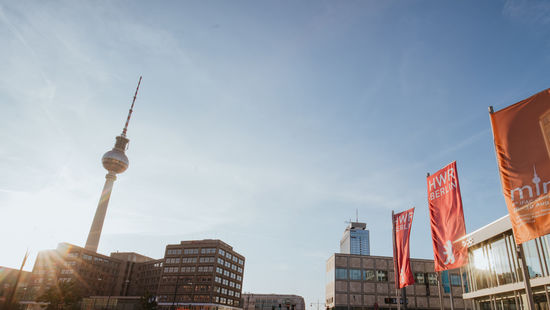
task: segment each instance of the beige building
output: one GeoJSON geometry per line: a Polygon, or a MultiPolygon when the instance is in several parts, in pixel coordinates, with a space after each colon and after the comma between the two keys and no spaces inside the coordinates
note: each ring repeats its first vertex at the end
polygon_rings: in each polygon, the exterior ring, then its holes
{"type": "MultiPolygon", "coordinates": [[[[374,309],[376,303],[380,309],[396,309],[400,296],[399,292],[395,289],[392,257],[353,255],[336,253],[326,262],[326,308],[338,310],[352,310],[374,309]]],[[[446,308],[450,308],[450,294],[445,293],[435,272],[433,260],[421,259],[411,259],[411,265],[415,278],[416,283],[406,288],[408,309],[440,309],[440,299],[446,308]]],[[[454,270],[449,273],[450,282],[453,292],[454,310],[471,309],[471,305],[465,303],[462,298],[463,290],[462,282],[459,270],[454,270]]]]}
{"type": "Polygon", "coordinates": [[[294,295],[272,294],[260,294],[245,293],[243,296],[243,310],[305,310],[305,302],[302,296],[294,295]]]}

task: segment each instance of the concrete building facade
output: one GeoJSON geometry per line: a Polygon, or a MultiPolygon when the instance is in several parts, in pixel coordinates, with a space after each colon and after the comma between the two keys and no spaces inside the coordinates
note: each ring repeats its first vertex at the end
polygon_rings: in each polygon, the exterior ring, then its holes
{"type": "MultiPolygon", "coordinates": [[[[381,309],[396,309],[400,298],[400,293],[395,289],[392,257],[356,255],[336,253],[327,260],[326,267],[326,308],[338,310],[360,310],[373,309],[377,306],[381,309]]],[[[433,260],[421,259],[411,259],[411,265],[415,278],[415,284],[407,287],[407,304],[409,309],[440,309],[440,299],[446,308],[450,308],[450,293],[445,293],[436,273],[435,274],[433,260]]],[[[459,270],[450,271],[451,287],[453,291],[454,309],[471,309],[471,305],[465,304],[462,298],[463,289],[459,270]]]]}
{"type": "Polygon", "coordinates": [[[243,296],[243,310],[305,310],[305,302],[303,297],[296,295],[272,294],[260,294],[245,293],[243,296]]]}

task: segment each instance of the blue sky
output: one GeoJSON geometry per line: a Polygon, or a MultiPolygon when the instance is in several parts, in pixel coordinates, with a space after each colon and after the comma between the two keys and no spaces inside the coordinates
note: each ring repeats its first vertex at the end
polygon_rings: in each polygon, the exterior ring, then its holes
{"type": "Polygon", "coordinates": [[[503,108],[550,86],[550,4],[540,1],[190,1],[136,2],[129,1],[0,1],[0,142],[0,202],[2,249],[0,265],[17,267],[27,247],[33,260],[39,250],[53,248],[61,241],[84,245],[106,173],[99,162],[103,153],[109,150],[122,129],[139,75],[144,77],[128,133],[130,168],[116,181],[98,251],[134,251],[156,258],[162,257],[165,245],[189,239],[220,238],[247,258],[243,289],[248,292],[300,294],[308,303],[324,299],[325,260],[337,251],[346,220],[355,217],[355,209],[371,231],[372,255],[391,255],[391,212],[417,207],[411,238],[413,257],[432,258],[427,205],[425,175],[457,160],[468,233],[506,214],[500,187],[487,107],[503,108]]]}

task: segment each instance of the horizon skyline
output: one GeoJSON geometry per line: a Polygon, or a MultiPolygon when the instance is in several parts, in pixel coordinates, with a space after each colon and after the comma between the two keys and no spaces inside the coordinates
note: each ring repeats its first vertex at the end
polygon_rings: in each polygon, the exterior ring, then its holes
{"type": "MultiPolygon", "coordinates": [[[[38,2],[0,3],[0,54],[6,61],[0,77],[0,138],[4,147],[0,152],[0,211],[3,215],[0,234],[7,237],[0,265],[18,269],[26,247],[32,253],[24,270],[30,270],[39,250],[54,249],[61,241],[83,246],[96,208],[104,174],[100,159],[124,121],[137,78],[143,76],[129,134],[132,138],[127,151],[133,167],[117,178],[97,252],[133,251],[153,258],[162,258],[166,245],[186,240],[220,239],[246,257],[243,292],[270,292],[303,296],[307,304],[325,298],[325,261],[339,250],[346,219],[355,219],[356,210],[369,229],[371,256],[391,256],[391,213],[416,207],[410,242],[412,258],[433,259],[428,210],[426,172],[434,173],[450,162],[457,161],[467,234],[508,215],[502,191],[487,107],[500,110],[550,87],[550,59],[545,51],[549,45],[550,3],[513,0],[485,3],[469,1],[459,3],[354,1],[342,4],[329,1],[280,2],[187,2],[169,1],[163,4],[124,1],[98,4],[61,0],[51,3],[38,2]]],[[[540,180],[550,180],[550,176],[540,174],[540,180]]]]}

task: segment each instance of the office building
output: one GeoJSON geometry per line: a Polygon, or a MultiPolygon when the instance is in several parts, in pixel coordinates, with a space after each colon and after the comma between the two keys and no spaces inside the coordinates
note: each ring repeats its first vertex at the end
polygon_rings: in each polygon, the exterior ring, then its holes
{"type": "MultiPolygon", "coordinates": [[[[522,265],[516,246],[511,223],[508,215],[499,219],[467,235],[466,240],[469,246],[469,263],[465,268],[468,286],[463,298],[473,301],[474,310],[512,310],[528,309],[529,300],[525,288],[522,265]]],[[[525,257],[526,269],[532,291],[533,302],[536,309],[548,309],[550,300],[550,235],[546,235],[523,243],[523,250],[525,257]]]]}
{"type": "Polygon", "coordinates": [[[160,309],[184,308],[189,309],[216,309],[221,310],[240,309],[242,305],[242,284],[244,273],[245,257],[234,251],[232,247],[222,241],[206,239],[208,240],[183,241],[179,244],[167,245],[164,258],[155,259],[132,252],[116,252],[106,256],[87,249],[63,242],[55,250],[46,250],[39,253],[30,278],[29,289],[24,299],[29,308],[39,309],[40,304],[32,302],[47,290],[61,282],[72,282],[84,298],[83,309],[121,309],[132,304],[137,305],[141,296],[150,293],[156,297],[160,309]]]}
{"type": "Polygon", "coordinates": [[[197,241],[183,241],[179,244],[169,245],[166,248],[164,263],[157,293],[158,303],[161,309],[169,309],[182,307],[186,309],[214,309],[225,310],[242,308],[242,286],[245,257],[234,251],[231,246],[219,240],[201,240],[197,241]]]}
{"type": "Polygon", "coordinates": [[[356,222],[350,222],[346,229],[340,242],[340,253],[345,254],[370,255],[370,245],[369,230],[366,229],[366,223],[356,222]]]}
{"type": "MultiPolygon", "coordinates": [[[[355,255],[336,253],[327,260],[326,267],[326,308],[337,310],[367,310],[375,309],[377,304],[379,309],[397,309],[397,303],[400,299],[400,293],[395,288],[394,280],[393,257],[355,255]]],[[[406,287],[408,309],[440,309],[441,300],[446,309],[450,308],[450,294],[445,292],[434,270],[434,264],[433,260],[411,258],[411,266],[415,279],[415,284],[406,287]]],[[[464,302],[462,298],[463,286],[459,270],[452,270],[449,275],[453,296],[455,310],[472,309],[471,305],[464,302]]]]}
{"type": "Polygon", "coordinates": [[[305,302],[303,297],[296,295],[268,294],[260,294],[245,293],[243,296],[243,310],[305,310],[305,302]]]}
{"type": "MultiPolygon", "coordinates": [[[[28,301],[34,300],[48,289],[55,286],[61,282],[69,282],[73,283],[82,296],[126,296],[132,280],[131,276],[136,264],[142,264],[154,259],[134,253],[113,253],[109,256],[103,255],[87,249],[67,243],[60,243],[56,249],[39,252],[30,278],[28,294],[24,297],[28,301]]],[[[142,291],[136,291],[137,294],[142,294],[142,291]]]]}

